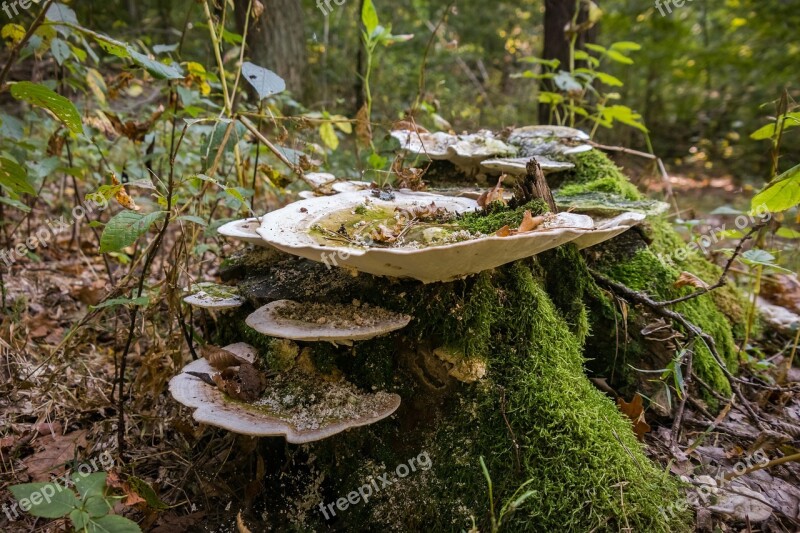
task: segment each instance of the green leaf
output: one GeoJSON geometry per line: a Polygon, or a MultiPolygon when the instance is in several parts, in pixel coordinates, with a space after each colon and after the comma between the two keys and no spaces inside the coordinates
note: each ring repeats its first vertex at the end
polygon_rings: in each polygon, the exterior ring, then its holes
{"type": "Polygon", "coordinates": [[[208,223],[203,219],[199,217],[191,215],[184,215],[177,218],[178,221],[185,221],[194,223],[204,227],[208,226],[208,223]]]}
{"type": "Polygon", "coordinates": [[[595,44],[591,43],[587,43],[583,46],[587,49],[597,53],[604,54],[608,51],[605,47],[595,44]]]}
{"type": "Polygon", "coordinates": [[[29,213],[31,210],[31,208],[18,200],[4,196],[0,195],[0,203],[4,204],[19,210],[25,213],[29,213]]]}
{"type": "Polygon", "coordinates": [[[145,499],[148,506],[153,509],[164,510],[169,508],[169,505],[160,500],[152,487],[146,482],[134,476],[129,476],[127,480],[132,489],[140,496],[145,499]]]}
{"type": "Polygon", "coordinates": [[[107,473],[103,472],[96,472],[84,476],[82,473],[75,473],[72,477],[76,487],[80,495],[85,501],[88,497],[99,496],[103,496],[105,488],[107,476],[107,473]]]}
{"type": "Polygon", "coordinates": [[[782,238],[794,240],[796,239],[800,239],[800,232],[789,228],[784,227],[779,229],[776,233],[777,236],[782,238]]]}
{"type": "Polygon", "coordinates": [[[80,502],[71,490],[54,483],[28,483],[9,487],[12,493],[19,503],[24,499],[30,504],[29,513],[34,516],[45,518],[59,518],[65,516],[74,509],[80,507],[80,502]]]}
{"type": "Polygon", "coordinates": [[[752,209],[754,210],[763,205],[771,212],[779,212],[787,210],[800,204],[800,164],[778,176],[762,191],[753,198],[751,204],[752,209]]]}
{"type": "Polygon", "coordinates": [[[23,81],[15,83],[11,86],[11,94],[15,98],[46,109],[50,111],[71,131],[77,134],[83,133],[83,128],[80,115],[74,105],[66,98],[60,95],[43,85],[23,81]]]}
{"type": "Polygon", "coordinates": [[[242,63],[241,71],[242,75],[254,88],[261,99],[283,92],[286,88],[286,83],[280,76],[269,70],[249,62],[242,63]]]}
{"type": "Polygon", "coordinates": [[[36,191],[33,186],[28,177],[25,169],[14,161],[10,159],[0,157],[0,187],[8,190],[16,194],[20,194],[25,193],[35,195],[36,191]]]}
{"type": "Polygon", "coordinates": [[[80,509],[76,509],[69,513],[70,520],[72,521],[73,527],[76,531],[83,531],[90,519],[90,517],[88,513],[80,509]]]}
{"type": "Polygon", "coordinates": [[[126,305],[143,306],[149,305],[150,301],[149,296],[144,296],[133,299],[123,298],[110,299],[96,306],[90,306],[91,309],[101,309],[110,307],[114,307],[122,305],[126,305]]]}
{"type": "Polygon", "coordinates": [[[614,76],[603,72],[594,72],[595,77],[601,82],[607,85],[615,87],[621,87],[624,85],[623,82],[614,76]]]}
{"type": "Polygon", "coordinates": [[[339,144],[339,140],[335,132],[334,125],[330,122],[324,122],[319,129],[320,135],[322,140],[328,148],[334,151],[338,148],[339,144]]]}
{"type": "Polygon", "coordinates": [[[81,27],[80,31],[94,39],[107,53],[123,59],[130,59],[138,66],[143,68],[156,78],[161,79],[182,79],[184,76],[177,64],[168,65],[161,62],[137,51],[130,45],[107,36],[81,27]]]}
{"type": "MultiPolygon", "coordinates": [[[[78,25],[78,20],[74,11],[69,7],[61,3],[53,3],[48,9],[45,16],[48,21],[57,23],[62,22],[73,25],[78,25]]],[[[70,35],[72,32],[68,26],[56,25],[56,30],[63,35],[70,35]]]]}
{"type": "Polygon", "coordinates": [[[379,24],[379,21],[377,13],[372,0],[364,0],[361,16],[367,34],[371,36],[379,24]]]}
{"type": "Polygon", "coordinates": [[[51,42],[50,49],[56,61],[59,66],[63,65],[66,60],[71,56],[71,50],[68,44],[64,41],[55,37],[51,42]]]}
{"type": "Polygon", "coordinates": [[[100,240],[100,252],[105,253],[115,251],[119,251],[135,243],[138,238],[149,230],[152,225],[159,220],[165,217],[166,213],[162,211],[159,211],[144,215],[131,211],[123,211],[116,215],[107,223],[100,240]]]}
{"type": "Polygon", "coordinates": [[[615,50],[623,52],[634,51],[639,51],[642,47],[638,43],[630,41],[620,41],[612,44],[610,47],[611,50],[615,50]]]}
{"type": "Polygon", "coordinates": [[[113,499],[107,499],[102,496],[91,496],[84,499],[83,508],[89,515],[90,517],[94,519],[108,515],[113,507],[113,499]]]}
{"type": "Polygon", "coordinates": [[[618,51],[613,49],[609,49],[606,53],[607,57],[612,60],[619,63],[623,64],[627,64],[629,65],[635,62],[630,58],[618,51]]]}
{"type": "Polygon", "coordinates": [[[124,517],[117,515],[108,515],[101,518],[93,519],[88,522],[86,530],[90,533],[142,533],[140,527],[134,522],[124,517]]]}

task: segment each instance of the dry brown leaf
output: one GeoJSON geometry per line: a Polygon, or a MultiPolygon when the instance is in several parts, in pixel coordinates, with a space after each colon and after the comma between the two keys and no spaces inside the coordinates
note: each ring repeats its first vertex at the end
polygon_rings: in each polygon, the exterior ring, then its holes
{"type": "Polygon", "coordinates": [[[48,436],[38,442],[43,448],[38,452],[26,458],[23,462],[27,468],[27,472],[33,481],[48,481],[51,473],[58,474],[62,472],[66,463],[79,456],[78,449],[85,448],[88,444],[86,438],[87,430],[78,430],[64,435],[48,436]]]}
{"type": "Polygon", "coordinates": [[[500,237],[506,237],[511,236],[512,232],[509,226],[507,225],[499,229],[495,234],[496,235],[500,237]]]}
{"type": "Polygon", "coordinates": [[[484,209],[494,202],[500,202],[506,204],[503,194],[504,191],[502,187],[503,180],[505,179],[506,175],[504,174],[500,176],[495,187],[481,194],[477,200],[479,206],[484,209]]]}
{"type": "Polygon", "coordinates": [[[247,526],[245,525],[241,515],[241,510],[237,515],[237,528],[239,533],[251,533],[251,532],[247,526]]]}
{"type": "MultiPolygon", "coordinates": [[[[115,195],[115,198],[120,205],[125,208],[131,210],[135,211],[139,211],[140,207],[136,205],[134,201],[128,194],[123,185],[115,195]]],[[[112,185],[116,186],[121,185],[115,174],[111,174],[112,185]]]]}
{"type": "Polygon", "coordinates": [[[678,279],[674,282],[674,288],[681,288],[685,286],[689,286],[694,287],[700,289],[708,289],[709,285],[705,282],[695,275],[689,272],[684,271],[680,275],[678,279]]]}
{"type": "Polygon", "coordinates": [[[244,363],[237,369],[230,367],[215,375],[212,378],[220,390],[235,399],[246,402],[252,402],[258,399],[266,388],[267,382],[266,375],[258,370],[251,363],[244,363]]]}
{"type": "Polygon", "coordinates": [[[546,217],[540,215],[535,217],[532,216],[531,211],[526,210],[523,216],[523,219],[518,229],[518,233],[523,233],[535,230],[545,222],[546,217]]]}
{"type": "Polygon", "coordinates": [[[411,131],[419,133],[430,133],[426,128],[411,121],[405,120],[401,120],[396,122],[392,125],[392,130],[407,131],[411,131]]]}
{"type": "Polygon", "coordinates": [[[617,398],[617,403],[621,411],[629,417],[633,424],[633,428],[638,440],[643,441],[644,435],[650,432],[651,428],[645,419],[645,415],[643,405],[643,399],[637,392],[630,403],[625,402],[623,398],[617,398]]]}
{"type": "Polygon", "coordinates": [[[144,122],[127,121],[124,123],[114,114],[110,112],[107,113],[108,120],[115,130],[120,134],[135,142],[142,142],[149,131],[150,131],[164,112],[164,106],[160,105],[152,114],[150,118],[144,122]]]}
{"type": "Polygon", "coordinates": [[[252,13],[254,20],[258,20],[264,11],[265,7],[259,0],[254,0],[252,7],[252,13]]]}
{"type": "Polygon", "coordinates": [[[223,370],[230,367],[237,366],[247,362],[243,359],[228,351],[218,347],[210,345],[207,345],[200,348],[201,355],[209,362],[209,365],[218,370],[223,370]]]}

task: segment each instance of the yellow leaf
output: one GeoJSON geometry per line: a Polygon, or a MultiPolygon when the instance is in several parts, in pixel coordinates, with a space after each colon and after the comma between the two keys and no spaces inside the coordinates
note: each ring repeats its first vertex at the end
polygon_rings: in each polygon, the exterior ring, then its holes
{"type": "Polygon", "coordinates": [[[105,82],[101,74],[96,69],[88,68],[86,76],[86,81],[88,86],[95,97],[101,104],[106,104],[106,98],[105,93],[107,89],[105,82]]]}
{"type": "Polygon", "coordinates": [[[335,115],[330,118],[334,123],[336,127],[346,134],[352,134],[353,128],[351,123],[348,118],[341,115],[335,115]]]}
{"type": "Polygon", "coordinates": [[[339,140],[336,134],[333,126],[331,122],[324,122],[320,127],[320,135],[322,140],[328,148],[332,150],[336,150],[339,145],[339,140]]]}
{"type": "MultiPolygon", "coordinates": [[[[136,205],[133,199],[128,194],[122,186],[120,188],[115,195],[115,198],[120,205],[125,208],[130,210],[137,211],[141,208],[136,205]]],[[[120,183],[113,173],[111,177],[113,185],[121,185],[120,183]]]]}
{"type": "Polygon", "coordinates": [[[26,33],[24,27],[18,24],[9,23],[4,26],[3,27],[1,32],[2,38],[10,40],[12,44],[16,44],[20,42],[26,33]]]}

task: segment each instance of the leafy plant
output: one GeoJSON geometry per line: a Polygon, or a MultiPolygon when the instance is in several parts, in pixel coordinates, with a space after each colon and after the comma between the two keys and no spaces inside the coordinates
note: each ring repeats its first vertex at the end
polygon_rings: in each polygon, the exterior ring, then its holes
{"type": "Polygon", "coordinates": [[[9,488],[21,507],[33,516],[52,519],[68,517],[76,531],[90,533],[141,533],[139,526],[134,522],[119,515],[110,514],[114,505],[121,497],[112,495],[106,484],[107,473],[97,472],[86,475],[77,472],[72,477],[77,493],[71,489],[54,483],[31,483],[14,485],[9,488]]]}
{"type": "Polygon", "coordinates": [[[505,519],[518,509],[523,503],[531,497],[537,494],[535,490],[524,491],[525,487],[534,481],[533,479],[524,482],[502,506],[497,514],[495,512],[495,506],[493,490],[493,485],[491,477],[482,455],[479,459],[483,475],[487,482],[489,502],[491,517],[492,533],[497,533],[501,528],[505,519]]]}

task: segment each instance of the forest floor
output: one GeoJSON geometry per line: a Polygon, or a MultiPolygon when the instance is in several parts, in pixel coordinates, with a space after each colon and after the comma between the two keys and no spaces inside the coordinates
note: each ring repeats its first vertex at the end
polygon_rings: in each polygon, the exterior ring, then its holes
{"type": "MultiPolygon", "coordinates": [[[[118,312],[110,321],[90,320],[73,335],[68,352],[59,349],[73,326],[104,298],[109,288],[102,256],[85,252],[80,243],[92,238],[86,226],[81,235],[62,232],[53,244],[38,252],[41,262],[19,261],[4,273],[4,304],[16,302],[0,322],[0,526],[0,531],[64,531],[65,520],[48,521],[13,511],[9,484],[47,480],[95,459],[128,496],[116,506],[119,512],[139,522],[144,531],[236,531],[239,512],[259,532],[269,527],[256,504],[266,488],[262,482],[264,446],[256,440],[192,422],[190,411],[172,400],[166,389],[167,381],[182,367],[183,360],[173,359],[163,347],[182,342],[180,330],[168,327],[166,318],[151,315],[128,361],[135,372],[126,411],[126,464],[103,450],[116,450],[117,421],[115,376],[117,372],[116,356],[126,341],[128,316],[118,312]]],[[[649,411],[644,414],[652,429],[645,437],[649,455],[676,475],[683,476],[698,489],[687,493],[687,506],[697,508],[697,527],[704,530],[738,531],[746,516],[770,516],[761,531],[795,531],[800,525],[794,520],[800,507],[800,469],[795,462],[773,463],[773,451],[779,449],[789,456],[800,435],[773,434],[756,429],[731,398],[717,398],[724,407],[719,417],[711,415],[701,400],[689,399],[679,442],[671,444],[672,422],[649,411]]],[[[800,426],[800,405],[795,387],[778,392],[770,387],[785,370],[792,343],[788,339],[769,334],[760,344],[768,359],[747,364],[741,379],[762,385],[747,388],[748,397],[765,413],[778,414],[800,426]]],[[[705,218],[710,207],[735,202],[739,191],[730,179],[716,178],[698,188],[696,180],[678,178],[671,182],[687,218],[705,218]]],[[[788,369],[788,383],[800,384],[800,369],[788,369]]],[[[208,262],[206,280],[217,276],[217,264],[208,262]]],[[[156,262],[151,280],[157,284],[163,270],[156,262]]],[[[800,308],[800,292],[787,296],[800,308]]],[[[46,221],[30,220],[32,229],[46,221]]],[[[681,509],[664,509],[668,514],[681,509]]]]}

